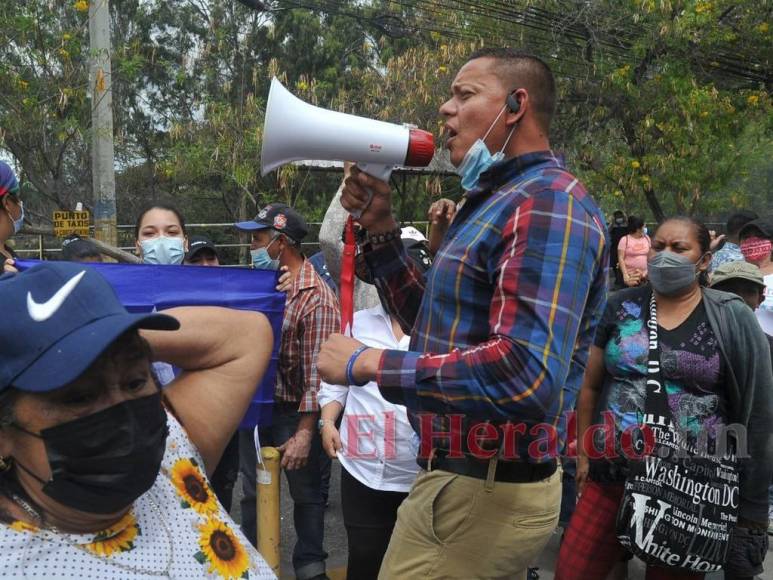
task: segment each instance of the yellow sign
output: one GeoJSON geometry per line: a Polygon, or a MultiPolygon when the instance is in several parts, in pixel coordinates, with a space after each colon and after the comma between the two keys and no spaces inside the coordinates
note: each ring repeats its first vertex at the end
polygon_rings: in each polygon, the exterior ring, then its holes
{"type": "Polygon", "coordinates": [[[82,237],[89,237],[90,215],[88,211],[54,211],[53,216],[54,232],[57,237],[65,237],[72,234],[76,234],[82,237]]]}

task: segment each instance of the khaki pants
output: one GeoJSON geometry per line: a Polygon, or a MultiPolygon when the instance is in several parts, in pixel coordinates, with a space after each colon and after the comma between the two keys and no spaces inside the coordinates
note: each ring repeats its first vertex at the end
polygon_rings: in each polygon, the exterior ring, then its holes
{"type": "Polygon", "coordinates": [[[535,562],[558,522],[561,494],[561,467],[551,477],[536,483],[512,483],[494,482],[487,486],[486,481],[439,470],[430,472],[422,471],[398,511],[397,522],[379,574],[379,580],[414,578],[507,579],[525,579],[527,567],[535,562]]]}

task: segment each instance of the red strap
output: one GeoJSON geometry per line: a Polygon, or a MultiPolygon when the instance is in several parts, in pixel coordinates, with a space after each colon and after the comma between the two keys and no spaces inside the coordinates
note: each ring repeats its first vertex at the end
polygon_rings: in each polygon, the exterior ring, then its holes
{"type": "Polygon", "coordinates": [[[346,222],[344,230],[344,247],[342,261],[340,280],[341,330],[346,335],[350,337],[353,323],[355,260],[355,254],[356,250],[353,219],[350,215],[346,222]]]}

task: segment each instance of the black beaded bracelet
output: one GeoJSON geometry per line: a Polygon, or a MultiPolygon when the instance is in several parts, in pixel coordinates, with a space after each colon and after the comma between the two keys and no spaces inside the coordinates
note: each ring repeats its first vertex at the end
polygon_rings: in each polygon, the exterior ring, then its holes
{"type": "Polygon", "coordinates": [[[396,240],[401,238],[402,231],[400,227],[396,227],[396,228],[390,231],[382,233],[374,234],[368,233],[366,239],[368,243],[373,244],[382,244],[396,240]]]}

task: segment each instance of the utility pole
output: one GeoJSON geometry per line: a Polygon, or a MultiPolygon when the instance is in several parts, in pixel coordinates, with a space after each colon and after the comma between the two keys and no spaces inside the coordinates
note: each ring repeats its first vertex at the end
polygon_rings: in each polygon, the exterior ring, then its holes
{"type": "Polygon", "coordinates": [[[112,100],[111,51],[109,0],[89,0],[89,32],[91,59],[90,74],[92,114],[92,161],[95,238],[113,246],[117,246],[117,231],[115,189],[113,127],[112,100]]]}

